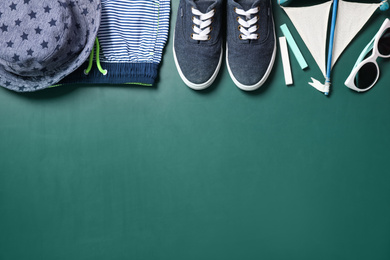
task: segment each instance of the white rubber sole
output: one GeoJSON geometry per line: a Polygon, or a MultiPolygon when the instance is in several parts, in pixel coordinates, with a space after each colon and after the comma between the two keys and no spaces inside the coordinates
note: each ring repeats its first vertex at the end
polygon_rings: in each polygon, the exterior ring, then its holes
{"type": "Polygon", "coordinates": [[[201,90],[205,89],[211,85],[215,80],[218,74],[221,67],[223,54],[223,50],[221,46],[221,53],[218,64],[216,69],[212,75],[211,78],[206,81],[206,82],[198,84],[192,82],[187,79],[180,68],[180,66],[177,59],[175,49],[174,38],[173,40],[173,52],[175,64],[181,78],[186,85],[191,88],[195,90],[201,90]]]}
{"type": "Polygon", "coordinates": [[[231,70],[229,65],[228,54],[228,45],[226,42],[226,62],[229,74],[231,78],[237,87],[245,91],[253,91],[257,89],[263,85],[267,79],[271,72],[274,64],[277,50],[276,42],[276,38],[275,31],[274,32],[274,37],[275,37],[273,53],[271,59],[270,63],[263,78],[258,82],[252,85],[245,85],[239,82],[234,76],[231,70]]]}

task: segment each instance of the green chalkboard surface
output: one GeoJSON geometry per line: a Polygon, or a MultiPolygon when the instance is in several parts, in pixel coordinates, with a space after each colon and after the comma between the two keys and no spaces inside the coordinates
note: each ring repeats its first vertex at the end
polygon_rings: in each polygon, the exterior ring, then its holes
{"type": "Polygon", "coordinates": [[[365,93],[352,92],[343,84],[360,52],[377,31],[385,18],[390,16],[390,11],[375,14],[342,55],[333,70],[332,93],[327,97],[307,84],[311,77],[323,80],[321,72],[285,13],[273,2],[277,36],[282,36],[280,25],[287,23],[309,65],[308,69],[302,70],[290,52],[294,86],[287,87],[284,83],[282,61],[278,52],[273,70],[266,84],[254,92],[245,92],[238,89],[231,80],[224,62],[216,82],[206,91],[194,91],[185,86],[175,68],[172,49],[173,32],[179,0],[172,0],[171,28],[157,82],[153,87],[101,85],[59,87],[23,95],[0,88],[0,260],[76,260],[80,259],[107,260],[121,259],[142,260],[286,260],[368,260],[390,260],[390,61],[378,58],[381,75],[376,87],[365,93]]]}

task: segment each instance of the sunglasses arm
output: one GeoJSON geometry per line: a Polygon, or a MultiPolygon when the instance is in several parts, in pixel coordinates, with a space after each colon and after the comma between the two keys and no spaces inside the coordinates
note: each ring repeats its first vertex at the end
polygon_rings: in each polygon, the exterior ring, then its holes
{"type": "Polygon", "coordinates": [[[364,60],[366,56],[373,48],[376,36],[376,34],[374,37],[369,43],[363,50],[359,56],[353,68],[355,68],[364,60]]]}

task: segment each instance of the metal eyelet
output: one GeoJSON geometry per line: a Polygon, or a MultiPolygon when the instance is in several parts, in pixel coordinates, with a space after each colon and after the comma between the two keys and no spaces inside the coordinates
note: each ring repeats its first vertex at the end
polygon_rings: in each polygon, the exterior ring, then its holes
{"type": "Polygon", "coordinates": [[[242,25],[238,25],[238,30],[241,31],[242,25]]]}
{"type": "Polygon", "coordinates": [[[239,39],[242,40],[244,39],[242,38],[243,36],[243,34],[239,34],[239,39]]]}
{"type": "Polygon", "coordinates": [[[260,37],[260,34],[258,32],[256,40],[257,38],[257,41],[260,37]]]}
{"type": "Polygon", "coordinates": [[[207,39],[208,41],[211,40],[211,36],[209,34],[207,39]]]}
{"type": "Polygon", "coordinates": [[[193,35],[195,33],[191,33],[190,37],[192,37],[190,38],[194,40],[193,35]]]}
{"type": "Polygon", "coordinates": [[[236,9],[237,11],[237,7],[233,7],[235,8],[233,9],[235,13],[236,12],[237,13],[236,9]]]}

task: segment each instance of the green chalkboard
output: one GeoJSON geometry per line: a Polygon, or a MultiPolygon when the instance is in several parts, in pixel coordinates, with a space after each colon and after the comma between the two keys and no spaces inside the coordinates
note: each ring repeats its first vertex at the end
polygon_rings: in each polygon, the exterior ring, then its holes
{"type": "Polygon", "coordinates": [[[103,85],[59,87],[29,94],[19,94],[0,88],[0,260],[120,259],[143,260],[286,260],[347,260],[390,260],[390,72],[390,60],[380,59],[381,76],[376,86],[368,92],[359,94],[348,89],[343,84],[360,52],[377,31],[389,12],[375,14],[343,54],[333,70],[332,93],[328,98],[307,84],[311,77],[322,79],[322,75],[297,32],[284,12],[273,2],[277,36],[283,35],[278,27],[286,22],[310,67],[303,71],[291,55],[294,86],[285,87],[281,59],[279,51],[274,68],[266,84],[257,91],[248,93],[238,89],[229,77],[225,61],[215,84],[205,91],[193,91],[183,84],[175,68],[172,50],[173,31],[179,0],[173,0],[170,33],[160,68],[158,82],[152,87],[103,85]]]}

